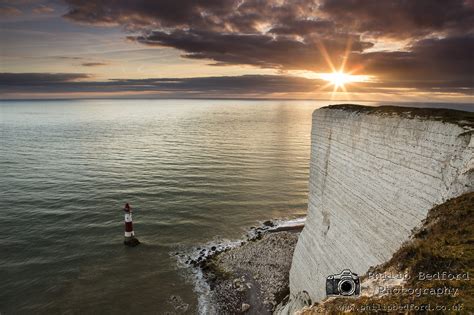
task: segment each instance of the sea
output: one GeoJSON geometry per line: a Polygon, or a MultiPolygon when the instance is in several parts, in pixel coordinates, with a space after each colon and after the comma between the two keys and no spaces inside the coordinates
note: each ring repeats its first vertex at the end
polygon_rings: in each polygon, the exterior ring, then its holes
{"type": "MultiPolygon", "coordinates": [[[[304,217],[306,212],[310,150],[311,114],[316,108],[341,102],[327,101],[254,100],[72,100],[0,101],[0,203],[1,229],[0,250],[0,314],[182,314],[205,313],[203,293],[196,284],[196,273],[179,263],[179,254],[211,244],[231,243],[242,239],[250,229],[268,219],[291,220],[304,217]],[[134,230],[142,244],[134,248],[123,246],[124,220],[123,206],[128,201],[134,210],[134,230]]],[[[453,107],[472,110],[472,104],[440,104],[418,103],[424,107],[453,107]]],[[[378,103],[356,102],[372,106],[378,103]]]]}

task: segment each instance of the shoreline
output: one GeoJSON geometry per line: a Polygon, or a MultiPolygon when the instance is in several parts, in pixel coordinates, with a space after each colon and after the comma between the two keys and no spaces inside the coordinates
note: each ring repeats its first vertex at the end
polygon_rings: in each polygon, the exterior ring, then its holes
{"type": "Polygon", "coordinates": [[[210,286],[211,302],[218,313],[271,314],[280,301],[289,294],[289,273],[294,250],[299,236],[299,230],[294,229],[289,231],[280,231],[266,234],[257,240],[248,242],[243,245],[221,253],[206,261],[202,269],[210,286]]]}
{"type": "Polygon", "coordinates": [[[305,217],[292,220],[270,220],[262,222],[259,226],[250,228],[245,238],[241,240],[216,243],[210,243],[204,246],[196,247],[188,254],[175,253],[179,262],[186,267],[192,270],[195,286],[195,291],[198,295],[199,313],[222,313],[271,314],[275,308],[289,293],[289,274],[294,250],[300,233],[304,226],[305,217]]]}

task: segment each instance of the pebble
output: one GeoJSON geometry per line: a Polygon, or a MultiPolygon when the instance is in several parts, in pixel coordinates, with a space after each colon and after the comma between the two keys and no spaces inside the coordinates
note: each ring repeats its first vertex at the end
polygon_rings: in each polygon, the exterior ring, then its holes
{"type": "Polygon", "coordinates": [[[271,220],[266,220],[268,221],[263,222],[263,225],[269,227],[273,227],[275,225],[274,222],[270,221],[271,220]]]}

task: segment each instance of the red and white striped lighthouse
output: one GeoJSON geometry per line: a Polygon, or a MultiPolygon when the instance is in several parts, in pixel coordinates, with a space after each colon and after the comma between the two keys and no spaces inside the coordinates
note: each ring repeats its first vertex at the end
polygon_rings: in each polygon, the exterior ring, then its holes
{"type": "Polygon", "coordinates": [[[126,203],[124,207],[125,217],[125,237],[124,244],[130,246],[135,246],[139,244],[140,242],[135,238],[135,234],[133,229],[132,214],[132,209],[129,204],[130,203],[126,203]]]}
{"type": "Polygon", "coordinates": [[[134,236],[133,226],[132,219],[132,210],[129,204],[130,203],[126,203],[124,208],[125,216],[125,237],[128,238],[134,236]]]}

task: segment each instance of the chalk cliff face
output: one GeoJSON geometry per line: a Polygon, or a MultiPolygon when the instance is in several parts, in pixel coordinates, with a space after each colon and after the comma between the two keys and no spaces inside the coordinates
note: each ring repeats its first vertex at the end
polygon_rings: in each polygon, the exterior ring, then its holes
{"type": "Polygon", "coordinates": [[[344,105],[326,107],[315,111],[313,116],[308,215],[305,227],[299,238],[294,255],[290,275],[290,291],[293,296],[306,290],[314,303],[326,297],[325,284],[327,275],[339,273],[345,268],[361,275],[367,272],[368,268],[387,261],[409,236],[412,229],[420,224],[430,208],[460,194],[474,190],[474,143],[472,117],[469,113],[466,120],[443,116],[447,113],[435,111],[428,115],[426,110],[385,108],[372,109],[365,107],[344,105]]]}

